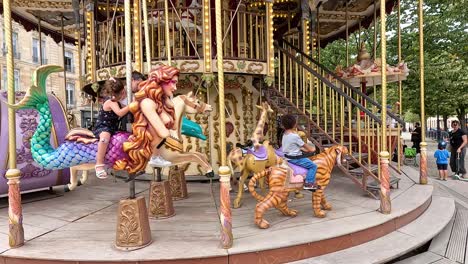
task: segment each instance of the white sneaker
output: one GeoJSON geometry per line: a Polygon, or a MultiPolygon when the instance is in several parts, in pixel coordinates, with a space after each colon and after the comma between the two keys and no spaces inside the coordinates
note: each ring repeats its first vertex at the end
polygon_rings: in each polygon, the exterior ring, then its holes
{"type": "Polygon", "coordinates": [[[152,156],[148,164],[153,167],[167,167],[172,165],[172,163],[171,162],[164,159],[160,156],[152,156]]]}

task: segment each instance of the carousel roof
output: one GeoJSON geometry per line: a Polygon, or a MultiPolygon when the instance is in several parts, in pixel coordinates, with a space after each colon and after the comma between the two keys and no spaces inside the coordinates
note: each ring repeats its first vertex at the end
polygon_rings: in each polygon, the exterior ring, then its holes
{"type": "MultiPolygon", "coordinates": [[[[322,45],[325,45],[338,39],[346,37],[346,0],[309,0],[309,5],[313,11],[318,6],[320,6],[319,12],[320,30],[320,37],[322,45]]],[[[350,34],[359,29],[359,24],[365,28],[369,27],[373,21],[374,8],[375,8],[377,17],[380,17],[380,1],[374,0],[348,0],[348,30],[350,34]]],[[[397,1],[395,0],[386,0],[386,5],[385,9],[387,14],[391,12],[397,1]]]]}
{"type": "MultiPolygon", "coordinates": [[[[57,42],[61,42],[61,17],[64,17],[65,40],[71,43],[75,43],[73,30],[77,23],[76,21],[77,17],[82,17],[79,10],[75,15],[76,6],[84,2],[80,0],[12,0],[12,16],[14,20],[19,22],[24,26],[26,30],[38,30],[37,24],[40,18],[43,32],[50,35],[57,42]]],[[[374,6],[378,17],[380,14],[380,1],[374,0],[309,0],[308,3],[311,10],[316,11],[319,6],[320,33],[321,45],[324,46],[332,41],[346,37],[346,1],[348,1],[347,7],[348,11],[348,24],[349,34],[359,29],[359,24],[363,27],[367,27],[373,22],[374,6]]],[[[281,19],[281,16],[275,18],[275,23],[278,27],[275,36],[280,38],[292,25],[299,24],[301,16],[301,0],[274,0],[274,12],[281,13],[291,14],[289,24],[281,19]]],[[[98,0],[97,20],[101,21],[106,19],[107,14],[113,14],[100,9],[106,5],[107,0],[98,0]]],[[[390,13],[397,0],[386,0],[386,12],[390,13]]],[[[114,1],[110,1],[112,6],[119,5],[118,12],[123,11],[123,0],[114,1]]],[[[248,0],[244,0],[245,3],[252,5],[263,3],[265,1],[248,0]]],[[[3,5],[0,5],[0,12],[3,12],[3,5]]],[[[288,16],[283,16],[284,20],[288,19],[288,16]]],[[[239,0],[229,0],[237,3],[239,0]]]]}
{"type": "MultiPolygon", "coordinates": [[[[64,31],[64,38],[67,43],[75,44],[74,30],[76,25],[76,22],[73,5],[73,0],[12,0],[12,19],[22,24],[27,31],[34,30],[38,31],[38,27],[39,19],[41,22],[41,31],[50,36],[57,42],[61,42],[62,37],[61,32],[61,19],[63,15],[64,31]]],[[[0,11],[3,15],[3,3],[0,6],[0,11]]]]}

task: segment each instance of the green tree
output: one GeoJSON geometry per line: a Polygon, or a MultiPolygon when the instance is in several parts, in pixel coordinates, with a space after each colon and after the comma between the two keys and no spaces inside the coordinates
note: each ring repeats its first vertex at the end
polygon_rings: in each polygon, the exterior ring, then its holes
{"type": "MultiPolygon", "coordinates": [[[[434,116],[438,114],[445,117],[455,114],[464,124],[468,108],[468,17],[466,13],[467,0],[426,0],[424,4],[424,47],[425,69],[425,106],[426,116],[434,116]]],[[[402,39],[402,56],[410,69],[410,73],[403,85],[403,112],[410,112],[420,115],[419,40],[418,10],[417,1],[402,1],[401,11],[402,39]]],[[[338,64],[345,65],[346,58],[345,41],[335,41],[321,51],[323,64],[333,70],[338,64]]],[[[387,63],[394,65],[398,63],[397,50],[397,37],[396,33],[397,21],[396,11],[387,17],[387,63]]],[[[356,55],[357,51],[356,47],[359,39],[365,43],[369,52],[373,54],[373,44],[374,26],[352,34],[349,38],[350,53],[356,55]]],[[[389,102],[397,100],[398,96],[397,86],[391,83],[388,87],[389,102]]],[[[376,57],[380,57],[380,37],[377,41],[376,57]]],[[[380,90],[377,86],[377,96],[380,90]]],[[[369,93],[374,92],[371,87],[369,93]]],[[[377,24],[377,33],[380,29],[377,24]]],[[[355,60],[350,60],[351,64],[355,60]]]]}

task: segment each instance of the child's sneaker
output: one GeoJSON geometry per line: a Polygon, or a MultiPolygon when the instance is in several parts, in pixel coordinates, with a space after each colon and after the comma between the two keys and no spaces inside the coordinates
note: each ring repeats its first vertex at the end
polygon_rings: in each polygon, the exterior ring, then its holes
{"type": "Polygon", "coordinates": [[[320,187],[320,186],[317,185],[313,183],[304,183],[303,189],[305,190],[309,190],[314,191],[321,188],[320,187]]]}
{"type": "Polygon", "coordinates": [[[152,156],[148,164],[153,167],[167,167],[172,165],[172,163],[171,162],[164,159],[160,156],[152,156]]]}

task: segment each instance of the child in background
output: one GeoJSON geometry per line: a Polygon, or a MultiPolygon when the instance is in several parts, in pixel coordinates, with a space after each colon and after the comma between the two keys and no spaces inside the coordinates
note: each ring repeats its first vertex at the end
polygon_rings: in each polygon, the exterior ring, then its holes
{"type": "Polygon", "coordinates": [[[95,168],[97,177],[101,179],[107,178],[107,175],[104,162],[110,138],[118,129],[120,119],[127,114],[129,110],[128,106],[121,107],[120,101],[126,98],[126,92],[124,88],[124,84],[118,79],[111,78],[105,82],[102,89],[99,93],[99,96],[105,100],[99,112],[95,129],[93,132],[95,136],[99,138],[98,148],[95,168]]]}
{"type": "Polygon", "coordinates": [[[437,167],[439,172],[439,180],[445,180],[446,182],[448,175],[448,169],[447,171],[448,164],[448,160],[450,156],[450,154],[446,149],[446,147],[447,143],[443,141],[438,143],[438,150],[436,150],[434,154],[434,158],[436,158],[437,167]]]}
{"type": "Polygon", "coordinates": [[[302,151],[307,152],[314,152],[315,148],[305,143],[297,133],[296,129],[297,127],[297,123],[296,118],[292,115],[284,115],[282,118],[282,123],[285,130],[283,135],[282,144],[282,149],[286,159],[291,163],[302,167],[308,170],[303,189],[313,191],[320,188],[315,183],[316,172],[318,166],[309,159],[305,157],[300,157],[303,156],[302,151]]]}

